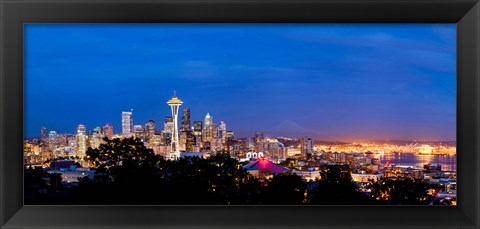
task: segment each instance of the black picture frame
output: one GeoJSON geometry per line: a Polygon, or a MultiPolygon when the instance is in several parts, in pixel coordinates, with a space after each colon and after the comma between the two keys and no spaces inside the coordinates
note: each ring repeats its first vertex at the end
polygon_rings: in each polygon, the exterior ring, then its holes
{"type": "Polygon", "coordinates": [[[195,0],[142,0],[138,1],[84,0],[0,0],[1,63],[0,68],[0,174],[1,189],[0,194],[0,227],[5,228],[158,228],[172,227],[179,228],[414,228],[480,228],[479,150],[480,86],[480,7],[478,0],[324,0],[195,0]],[[172,23],[457,23],[457,121],[458,205],[447,207],[417,206],[23,206],[23,23],[172,23]]]}

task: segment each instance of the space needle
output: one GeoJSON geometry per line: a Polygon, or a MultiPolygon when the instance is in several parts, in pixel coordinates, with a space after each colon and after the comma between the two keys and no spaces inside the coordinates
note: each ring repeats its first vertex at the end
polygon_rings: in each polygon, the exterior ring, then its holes
{"type": "Polygon", "coordinates": [[[171,143],[172,149],[172,153],[170,153],[170,159],[177,159],[180,157],[179,144],[178,123],[177,125],[178,113],[178,109],[183,103],[181,100],[176,97],[176,93],[174,90],[174,94],[173,97],[166,103],[171,107],[173,122],[173,130],[171,143]]]}

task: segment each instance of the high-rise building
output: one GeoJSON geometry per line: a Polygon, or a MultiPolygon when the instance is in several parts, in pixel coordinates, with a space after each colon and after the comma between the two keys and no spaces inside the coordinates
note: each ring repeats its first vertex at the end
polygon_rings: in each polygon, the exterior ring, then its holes
{"type": "Polygon", "coordinates": [[[145,140],[146,135],[144,127],[141,125],[134,125],[134,134],[135,138],[142,139],[140,140],[145,140]]]}
{"type": "Polygon", "coordinates": [[[98,126],[91,132],[90,143],[91,147],[95,149],[99,147],[102,142],[102,139],[104,135],[102,132],[102,128],[98,126]]]}
{"type": "Polygon", "coordinates": [[[42,127],[41,130],[41,139],[42,141],[46,141],[47,137],[47,129],[44,127],[42,127]]]}
{"type": "Polygon", "coordinates": [[[82,158],[85,156],[87,148],[87,143],[86,128],[84,125],[80,124],[77,128],[76,143],[77,141],[76,148],[76,156],[82,158]]]}
{"type": "Polygon", "coordinates": [[[164,131],[168,131],[173,132],[174,125],[173,124],[173,118],[171,117],[165,117],[164,126],[164,131]]]}
{"type": "Polygon", "coordinates": [[[173,154],[171,154],[171,159],[177,159],[179,156],[179,144],[178,121],[177,123],[178,117],[178,113],[179,105],[180,107],[183,103],[180,99],[176,97],[175,91],[173,96],[167,103],[171,108],[172,115],[173,121],[172,142],[172,148],[173,154]]]}
{"type": "Polygon", "coordinates": [[[189,131],[190,129],[190,108],[184,108],[183,111],[182,123],[182,127],[181,130],[184,131],[189,131]]]}
{"type": "Polygon", "coordinates": [[[301,140],[300,149],[302,154],[313,153],[313,150],[314,142],[313,138],[306,136],[304,136],[301,140]]]}
{"type": "Polygon", "coordinates": [[[213,139],[216,134],[216,129],[211,127],[215,126],[214,125],[213,122],[213,118],[208,112],[204,119],[203,136],[203,138],[202,136],[204,142],[209,142],[213,139]]]}
{"type": "Polygon", "coordinates": [[[149,120],[145,125],[145,130],[147,137],[147,139],[150,143],[151,141],[151,139],[152,141],[155,133],[156,126],[154,121],[153,120],[149,120]]]}
{"type": "Polygon", "coordinates": [[[258,154],[258,152],[263,152],[265,149],[264,139],[264,135],[263,132],[259,131],[256,131],[255,134],[255,140],[254,138],[255,144],[255,150],[258,154]]]}
{"type": "Polygon", "coordinates": [[[113,126],[109,125],[111,124],[106,124],[103,128],[104,137],[106,137],[111,140],[113,137],[113,126]]]}
{"type": "Polygon", "coordinates": [[[51,131],[49,131],[48,137],[48,141],[49,149],[52,151],[56,149],[57,147],[58,140],[57,137],[57,132],[53,130],[51,131]]]}
{"type": "Polygon", "coordinates": [[[187,131],[186,134],[186,150],[190,152],[193,152],[196,146],[196,138],[192,131],[187,131]]]}
{"type": "Polygon", "coordinates": [[[221,140],[223,145],[227,144],[226,143],[227,137],[227,132],[226,123],[223,121],[221,121],[221,123],[219,127],[219,137],[221,140]]]}
{"type": "Polygon", "coordinates": [[[128,138],[132,136],[133,132],[133,110],[129,111],[131,112],[122,112],[122,135],[126,138],[128,138]]]}
{"type": "Polygon", "coordinates": [[[195,136],[196,146],[200,148],[202,145],[202,122],[200,121],[195,121],[193,127],[193,135],[195,136]]]}

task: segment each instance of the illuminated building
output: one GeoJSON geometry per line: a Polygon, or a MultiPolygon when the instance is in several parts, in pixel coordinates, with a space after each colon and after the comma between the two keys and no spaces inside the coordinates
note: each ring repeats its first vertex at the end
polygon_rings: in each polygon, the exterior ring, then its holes
{"type": "Polygon", "coordinates": [[[128,138],[132,136],[133,130],[133,110],[130,111],[132,112],[122,112],[122,135],[126,138],[128,138]]]}
{"type": "Polygon", "coordinates": [[[260,159],[253,161],[248,164],[243,166],[247,171],[255,177],[260,178],[267,178],[265,179],[271,178],[275,174],[283,173],[289,171],[288,169],[281,166],[275,164],[265,158],[260,158],[260,159]]]}
{"type": "Polygon", "coordinates": [[[185,151],[186,149],[187,133],[187,131],[182,131],[184,130],[180,131],[179,138],[179,151],[185,151]]]}
{"type": "Polygon", "coordinates": [[[190,129],[190,108],[184,108],[183,110],[182,125],[181,130],[184,131],[189,131],[190,129]]]}
{"type": "Polygon", "coordinates": [[[173,152],[170,157],[171,159],[175,159],[179,158],[179,143],[178,122],[177,123],[178,116],[178,109],[183,103],[181,100],[176,97],[175,91],[173,96],[167,103],[171,108],[173,123],[172,139],[171,143],[173,152]]]}
{"type": "Polygon", "coordinates": [[[145,125],[145,130],[149,143],[151,142],[155,133],[156,125],[155,127],[155,122],[153,120],[149,120],[145,125]]]}
{"type": "Polygon", "coordinates": [[[44,127],[42,127],[41,130],[41,139],[42,141],[46,141],[47,137],[47,129],[44,127]]]}
{"type": "Polygon", "coordinates": [[[76,148],[76,154],[75,156],[82,158],[84,157],[87,149],[87,143],[86,128],[84,125],[80,124],[77,128],[76,143],[77,141],[76,148]]]}
{"type": "Polygon", "coordinates": [[[111,140],[113,137],[113,126],[112,126],[108,124],[107,124],[103,127],[104,137],[106,137],[111,140]]]}
{"type": "Polygon", "coordinates": [[[193,133],[192,131],[187,131],[186,134],[186,151],[192,152],[195,151],[196,141],[196,137],[193,133]]]}
{"type": "Polygon", "coordinates": [[[375,182],[383,178],[383,174],[379,173],[352,173],[351,176],[353,181],[358,182],[367,183],[371,180],[373,180],[375,182]]]}
{"type": "Polygon", "coordinates": [[[423,179],[424,175],[424,174],[422,169],[417,169],[410,167],[390,166],[385,168],[384,173],[384,177],[387,178],[397,178],[401,177],[403,178],[418,179],[423,179]]]}
{"type": "Polygon", "coordinates": [[[53,130],[49,132],[48,137],[48,141],[49,149],[52,151],[56,149],[58,140],[57,138],[57,134],[56,131],[53,130]]]}
{"type": "Polygon", "coordinates": [[[233,140],[234,138],[234,132],[232,131],[227,131],[226,134],[227,141],[233,140]]]}
{"type": "Polygon", "coordinates": [[[315,181],[316,179],[320,179],[320,172],[319,170],[315,170],[309,169],[311,170],[292,170],[292,173],[296,175],[301,177],[304,180],[308,182],[311,181],[315,181]]]}
{"type": "Polygon", "coordinates": [[[203,136],[203,138],[202,136],[204,142],[211,142],[214,137],[215,139],[216,133],[216,129],[214,124],[213,123],[213,118],[208,112],[204,119],[203,136]]]}
{"type": "Polygon", "coordinates": [[[164,126],[164,131],[174,132],[173,131],[174,126],[173,123],[173,118],[171,117],[165,117],[164,126]]]}
{"type": "Polygon", "coordinates": [[[300,149],[301,147],[301,153],[304,154],[313,153],[313,149],[314,141],[311,137],[309,137],[306,136],[301,139],[300,149]]]}
{"type": "Polygon", "coordinates": [[[227,144],[226,143],[227,138],[227,134],[226,123],[223,121],[221,121],[221,123],[219,127],[219,136],[221,139],[223,145],[227,144]]]}
{"type": "Polygon", "coordinates": [[[91,147],[95,149],[96,147],[97,149],[102,142],[103,135],[101,127],[97,127],[91,132],[90,143],[91,147]]]}
{"type": "Polygon", "coordinates": [[[201,147],[202,137],[202,122],[200,121],[195,121],[193,127],[193,135],[195,136],[196,144],[197,147],[201,147]]]}
{"type": "Polygon", "coordinates": [[[162,133],[163,145],[171,145],[172,136],[172,132],[168,131],[163,131],[162,133]]]}
{"type": "Polygon", "coordinates": [[[135,138],[137,138],[143,140],[145,139],[146,135],[146,133],[144,127],[141,125],[134,125],[134,134],[135,138]]]}

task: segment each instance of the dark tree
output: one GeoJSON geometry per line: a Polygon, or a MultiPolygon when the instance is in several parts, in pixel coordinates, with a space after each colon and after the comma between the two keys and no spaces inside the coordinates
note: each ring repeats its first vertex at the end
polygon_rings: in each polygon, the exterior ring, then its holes
{"type": "Polygon", "coordinates": [[[368,200],[366,196],[359,192],[357,192],[357,185],[353,181],[349,170],[347,167],[339,165],[328,166],[328,169],[320,172],[321,179],[317,180],[312,189],[310,197],[310,203],[320,205],[324,204],[333,205],[344,205],[365,204],[368,200]]]}
{"type": "Polygon", "coordinates": [[[264,187],[261,197],[261,204],[276,205],[300,205],[305,203],[306,183],[299,176],[295,175],[278,174],[273,176],[273,177],[266,187],[264,187]]]}
{"type": "Polygon", "coordinates": [[[370,186],[372,190],[372,198],[381,204],[408,205],[424,205],[429,204],[433,200],[433,196],[427,194],[427,190],[434,187],[434,186],[424,181],[415,179],[405,178],[390,179],[382,179],[376,182],[371,182],[370,186]]]}

